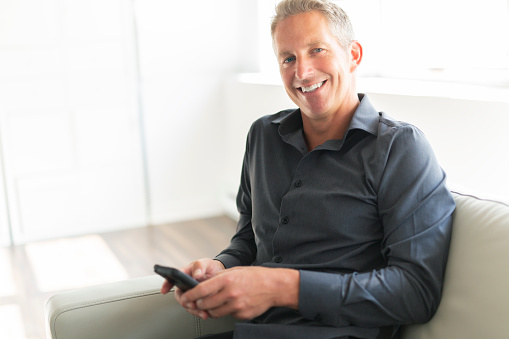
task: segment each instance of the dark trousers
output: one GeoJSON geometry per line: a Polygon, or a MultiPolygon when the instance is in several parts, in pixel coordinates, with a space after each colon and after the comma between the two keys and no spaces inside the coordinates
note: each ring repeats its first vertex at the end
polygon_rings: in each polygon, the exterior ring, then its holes
{"type": "Polygon", "coordinates": [[[228,331],[230,332],[225,332],[213,334],[205,335],[206,336],[201,336],[195,339],[233,339],[233,331],[228,331]]]}

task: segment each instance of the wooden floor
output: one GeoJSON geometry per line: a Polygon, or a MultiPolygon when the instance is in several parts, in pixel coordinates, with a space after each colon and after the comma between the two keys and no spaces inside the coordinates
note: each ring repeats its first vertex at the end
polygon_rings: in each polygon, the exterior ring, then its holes
{"type": "Polygon", "coordinates": [[[110,233],[49,241],[5,248],[0,248],[0,272],[11,272],[5,276],[0,276],[0,338],[21,339],[45,339],[44,308],[46,300],[52,295],[58,292],[84,286],[153,274],[153,264],[159,264],[180,267],[197,258],[212,257],[224,248],[228,243],[235,230],[235,222],[227,216],[176,223],[167,225],[133,229],[110,233]],[[76,261],[77,265],[69,264],[76,261]]]}

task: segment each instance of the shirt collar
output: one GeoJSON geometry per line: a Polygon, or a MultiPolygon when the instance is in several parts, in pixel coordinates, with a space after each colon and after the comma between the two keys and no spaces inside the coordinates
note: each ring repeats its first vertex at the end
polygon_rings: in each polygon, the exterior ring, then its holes
{"type": "MultiPolygon", "coordinates": [[[[380,115],[372,105],[367,95],[360,93],[358,94],[360,103],[355,112],[346,134],[352,130],[357,129],[363,130],[375,136],[378,134],[378,126],[380,115]]],[[[300,109],[293,110],[287,110],[282,112],[277,118],[272,121],[272,123],[280,125],[279,131],[283,139],[290,134],[295,135],[296,131],[301,133],[302,129],[302,118],[300,109]]]]}
{"type": "Polygon", "coordinates": [[[360,104],[357,108],[355,112],[349,127],[347,133],[352,130],[357,129],[363,130],[375,136],[379,135],[378,134],[378,126],[381,115],[378,113],[371,103],[369,99],[366,94],[359,93],[360,104]]]}

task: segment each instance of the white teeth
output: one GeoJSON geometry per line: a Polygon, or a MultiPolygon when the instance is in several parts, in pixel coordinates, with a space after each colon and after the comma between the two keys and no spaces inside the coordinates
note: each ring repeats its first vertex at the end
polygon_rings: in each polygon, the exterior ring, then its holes
{"type": "Polygon", "coordinates": [[[323,81],[321,82],[308,87],[301,87],[302,92],[307,93],[305,92],[310,92],[315,91],[315,90],[323,85],[325,81],[323,81]]]}

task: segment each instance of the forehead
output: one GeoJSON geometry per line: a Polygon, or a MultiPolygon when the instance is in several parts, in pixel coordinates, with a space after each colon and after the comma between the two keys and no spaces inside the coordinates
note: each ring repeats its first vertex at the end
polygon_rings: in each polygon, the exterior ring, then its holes
{"type": "Polygon", "coordinates": [[[274,46],[277,54],[280,54],[282,51],[291,50],[298,47],[311,45],[319,43],[331,43],[336,40],[331,31],[328,19],[321,13],[317,11],[311,11],[297,14],[287,18],[278,23],[274,32],[274,46]]]}

